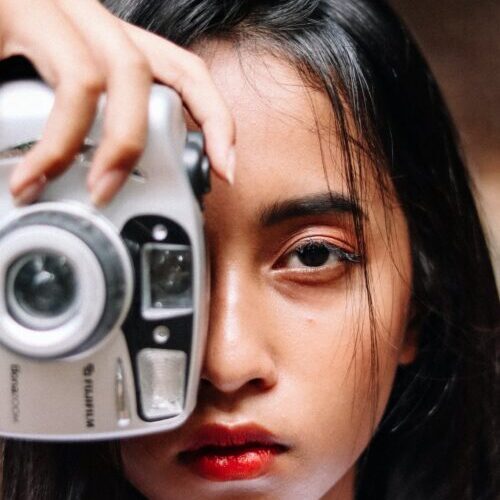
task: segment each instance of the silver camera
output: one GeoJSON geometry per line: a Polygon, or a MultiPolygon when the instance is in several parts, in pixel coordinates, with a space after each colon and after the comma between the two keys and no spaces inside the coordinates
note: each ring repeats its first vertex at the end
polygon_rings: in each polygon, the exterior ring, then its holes
{"type": "Polygon", "coordinates": [[[49,184],[40,201],[27,207],[14,207],[8,188],[10,174],[22,156],[38,140],[53,103],[53,93],[45,84],[33,80],[12,82],[0,86],[0,436],[47,440],[86,440],[118,438],[168,430],[181,425],[194,409],[205,341],[208,309],[208,280],[201,208],[202,197],[209,188],[209,168],[200,134],[187,134],[180,98],[169,88],[154,85],[150,97],[148,140],[144,154],[127,183],[109,206],[99,211],[90,204],[85,182],[94,149],[98,146],[103,120],[103,101],[88,137],[69,171],[49,184]]]}

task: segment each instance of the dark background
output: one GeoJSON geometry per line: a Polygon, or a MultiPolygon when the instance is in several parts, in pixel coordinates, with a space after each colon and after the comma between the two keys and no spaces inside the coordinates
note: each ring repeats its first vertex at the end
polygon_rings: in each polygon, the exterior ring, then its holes
{"type": "Polygon", "coordinates": [[[470,169],[479,191],[478,200],[489,232],[498,283],[500,284],[500,0],[388,0],[406,22],[428,60],[439,82],[459,130],[470,169]]]}

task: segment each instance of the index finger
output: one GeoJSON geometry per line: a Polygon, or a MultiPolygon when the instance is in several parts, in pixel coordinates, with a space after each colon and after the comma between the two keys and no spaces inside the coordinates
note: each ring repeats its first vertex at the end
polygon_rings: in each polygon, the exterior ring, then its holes
{"type": "Polygon", "coordinates": [[[10,181],[11,193],[20,200],[24,191],[32,186],[42,184],[41,179],[51,178],[61,173],[70,164],[84,139],[86,133],[92,122],[97,101],[103,85],[99,69],[93,64],[92,57],[83,40],[63,13],[50,3],[46,4],[34,5],[33,16],[25,19],[16,32],[18,47],[12,52],[26,55],[32,62],[46,81],[54,88],[55,96],[54,105],[44,128],[40,141],[24,158],[14,171],[10,181]],[[64,40],[64,44],[54,43],[54,39],[64,40]],[[75,60],[80,64],[75,67],[75,60]]]}
{"type": "Polygon", "coordinates": [[[220,176],[225,178],[232,184],[234,178],[235,160],[235,127],[233,118],[222,96],[216,87],[204,62],[196,55],[156,35],[124,22],[124,27],[129,35],[147,58],[154,76],[158,80],[167,84],[177,91],[194,119],[204,132],[206,140],[206,149],[213,169],[220,176]]]}

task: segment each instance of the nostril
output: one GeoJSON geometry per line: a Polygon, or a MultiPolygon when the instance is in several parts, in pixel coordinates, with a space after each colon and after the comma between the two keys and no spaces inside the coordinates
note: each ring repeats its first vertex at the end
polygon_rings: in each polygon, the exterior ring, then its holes
{"type": "Polygon", "coordinates": [[[250,385],[258,389],[265,389],[266,387],[265,381],[261,378],[254,378],[248,382],[249,384],[250,385]]]}
{"type": "Polygon", "coordinates": [[[206,392],[206,391],[210,390],[213,386],[209,379],[202,377],[200,380],[198,391],[200,393],[206,392]]]}
{"type": "Polygon", "coordinates": [[[273,385],[272,381],[268,380],[264,377],[258,377],[252,378],[243,383],[231,383],[227,381],[225,384],[221,382],[218,383],[207,376],[201,376],[198,392],[198,396],[200,400],[212,399],[220,397],[243,397],[244,394],[253,394],[271,389],[273,385]]]}

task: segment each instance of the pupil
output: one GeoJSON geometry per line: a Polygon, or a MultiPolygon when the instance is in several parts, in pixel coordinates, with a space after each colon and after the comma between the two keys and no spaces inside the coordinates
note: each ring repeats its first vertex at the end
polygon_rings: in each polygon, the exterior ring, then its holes
{"type": "Polygon", "coordinates": [[[319,267],[325,265],[325,264],[330,256],[330,250],[325,245],[312,243],[306,245],[302,248],[297,251],[298,257],[302,264],[308,267],[319,267]]]}

